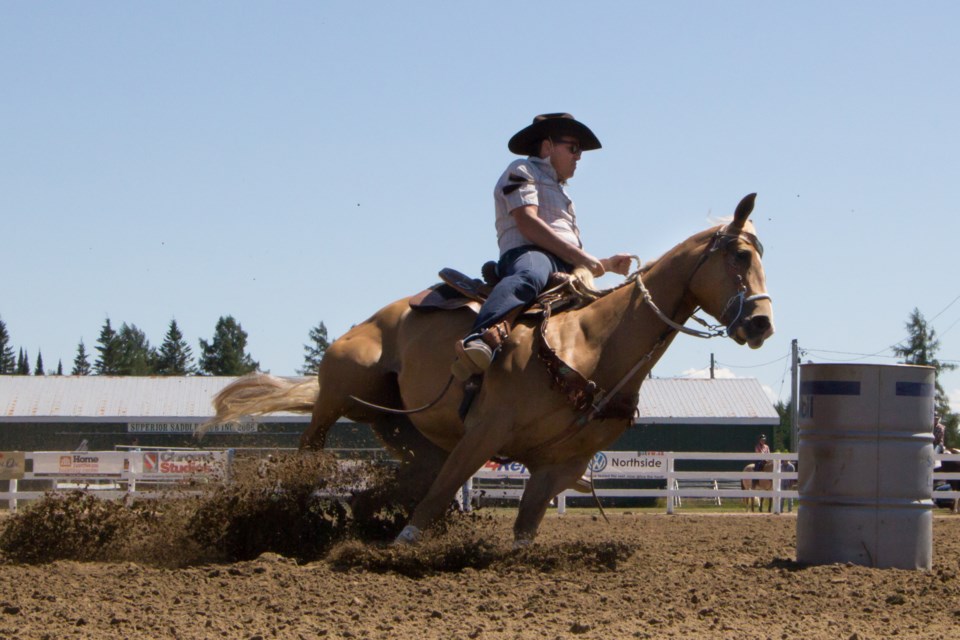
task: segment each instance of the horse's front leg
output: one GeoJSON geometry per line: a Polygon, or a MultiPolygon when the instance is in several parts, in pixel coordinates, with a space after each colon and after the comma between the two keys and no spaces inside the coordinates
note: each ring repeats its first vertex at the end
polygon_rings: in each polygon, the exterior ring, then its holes
{"type": "Polygon", "coordinates": [[[532,474],[525,487],[514,526],[514,548],[531,544],[535,538],[540,524],[551,500],[564,490],[573,486],[583,473],[590,459],[586,458],[538,468],[532,474]]]}
{"type": "Polygon", "coordinates": [[[512,424],[512,418],[504,414],[485,416],[482,421],[471,418],[475,414],[471,413],[467,421],[465,434],[451,451],[425,496],[416,507],[408,524],[396,538],[395,544],[411,544],[419,541],[422,535],[422,531],[439,518],[455,496],[457,490],[488,460],[499,452],[507,441],[512,424]]]}

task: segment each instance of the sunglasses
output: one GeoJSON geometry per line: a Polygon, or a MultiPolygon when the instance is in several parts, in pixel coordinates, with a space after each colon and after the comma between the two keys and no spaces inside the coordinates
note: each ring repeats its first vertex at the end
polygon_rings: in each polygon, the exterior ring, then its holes
{"type": "Polygon", "coordinates": [[[551,142],[556,145],[561,145],[566,146],[572,155],[576,155],[582,152],[582,148],[579,142],[575,140],[571,140],[555,139],[551,138],[551,142]]]}

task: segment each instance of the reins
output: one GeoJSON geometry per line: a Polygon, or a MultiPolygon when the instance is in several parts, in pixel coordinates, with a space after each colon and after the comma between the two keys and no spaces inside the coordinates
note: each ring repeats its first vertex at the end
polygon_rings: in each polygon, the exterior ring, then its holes
{"type": "Polygon", "coordinates": [[[636,274],[636,283],[643,299],[644,303],[656,314],[659,319],[673,329],[688,335],[700,338],[708,339],[722,336],[726,328],[722,325],[711,325],[696,316],[690,316],[696,321],[700,323],[707,328],[707,331],[687,327],[675,321],[667,315],[655,304],[649,291],[643,283],[639,273],[636,274]]]}

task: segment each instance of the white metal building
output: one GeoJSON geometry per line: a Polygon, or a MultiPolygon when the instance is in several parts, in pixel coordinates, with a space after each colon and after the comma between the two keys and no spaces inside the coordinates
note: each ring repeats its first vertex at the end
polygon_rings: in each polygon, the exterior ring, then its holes
{"type": "MultiPolygon", "coordinates": [[[[107,448],[137,440],[139,444],[173,444],[172,439],[189,443],[194,427],[212,417],[212,398],[236,377],[22,376],[0,376],[0,450],[73,449],[76,442],[86,439],[91,448],[107,448]]],[[[649,379],[642,385],[635,429],[628,431],[621,449],[658,450],[750,450],[756,434],[779,424],[779,416],[757,379],[740,378],[734,379],[649,379]]],[[[209,435],[220,443],[248,444],[257,439],[277,445],[295,446],[300,433],[309,421],[309,415],[282,413],[260,419],[255,427],[230,427],[209,435]]],[[[360,437],[362,426],[343,421],[353,429],[353,436],[360,437]]],[[[372,434],[361,437],[366,447],[372,442],[372,434]]]]}

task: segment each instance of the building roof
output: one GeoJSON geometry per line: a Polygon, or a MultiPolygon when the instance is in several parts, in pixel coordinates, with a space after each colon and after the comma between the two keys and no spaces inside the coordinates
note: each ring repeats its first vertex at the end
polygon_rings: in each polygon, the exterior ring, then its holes
{"type": "MultiPolygon", "coordinates": [[[[0,422],[87,422],[116,423],[170,421],[200,423],[212,417],[212,398],[236,377],[187,377],[77,376],[37,376],[1,375],[0,380],[0,422]]],[[[757,380],[750,378],[730,379],[648,379],[642,385],[637,422],[641,424],[720,424],[773,425],[779,423],[779,416],[757,380]]],[[[271,415],[271,422],[308,422],[309,415],[283,412],[271,415]]]]}
{"type": "Polygon", "coordinates": [[[757,379],[750,378],[700,379],[689,378],[647,379],[641,387],[637,423],[642,424],[760,425],[777,425],[780,421],[779,415],[757,379]]]}
{"type": "MultiPolygon", "coordinates": [[[[212,417],[212,398],[237,377],[187,377],[165,376],[146,377],[128,376],[22,376],[2,375],[0,379],[0,422],[86,422],[115,423],[168,421],[201,423],[212,417]]],[[[301,414],[279,413],[270,419],[277,422],[302,421],[301,414]]]]}

